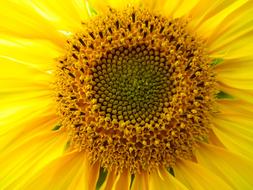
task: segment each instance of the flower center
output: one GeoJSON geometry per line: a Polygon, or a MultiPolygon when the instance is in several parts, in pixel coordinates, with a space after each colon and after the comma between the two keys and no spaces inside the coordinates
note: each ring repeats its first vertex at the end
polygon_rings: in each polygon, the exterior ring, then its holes
{"type": "Polygon", "coordinates": [[[105,169],[120,171],[127,168],[132,174],[144,170],[149,171],[161,166],[172,167],[178,158],[192,159],[194,148],[197,142],[208,138],[209,124],[209,119],[212,112],[215,93],[215,80],[213,72],[210,66],[210,61],[203,46],[203,42],[187,31],[187,23],[182,19],[171,19],[153,14],[146,10],[133,8],[121,11],[110,10],[104,15],[95,17],[83,25],[83,31],[74,35],[69,41],[66,55],[59,59],[55,83],[57,94],[58,112],[61,119],[61,123],[70,133],[70,149],[87,151],[91,162],[99,162],[105,169]]]}
{"type": "Polygon", "coordinates": [[[92,80],[91,84],[93,88],[91,89],[93,101],[95,102],[100,114],[110,120],[114,119],[118,122],[125,122],[129,121],[132,124],[136,124],[143,126],[147,123],[153,122],[153,123],[157,122],[161,115],[169,105],[170,92],[172,87],[171,83],[169,65],[166,64],[166,59],[161,52],[149,48],[144,44],[132,47],[120,47],[107,52],[106,55],[102,56],[99,63],[92,69],[92,80]]]}

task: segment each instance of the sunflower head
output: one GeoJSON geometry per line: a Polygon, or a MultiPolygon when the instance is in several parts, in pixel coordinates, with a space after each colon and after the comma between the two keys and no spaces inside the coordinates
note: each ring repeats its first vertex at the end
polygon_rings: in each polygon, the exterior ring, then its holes
{"type": "Polygon", "coordinates": [[[97,16],[83,24],[83,30],[72,37],[68,43],[68,53],[58,61],[56,80],[56,86],[58,106],[62,124],[67,128],[71,136],[69,148],[88,151],[92,163],[99,161],[103,167],[109,170],[114,169],[121,171],[127,168],[133,173],[143,170],[149,171],[161,166],[172,167],[178,158],[192,159],[194,147],[197,141],[202,141],[208,138],[209,122],[212,111],[215,94],[215,77],[203,40],[190,33],[187,27],[187,22],[183,19],[168,18],[141,8],[130,7],[120,11],[109,8],[106,14],[97,16]]]}
{"type": "Polygon", "coordinates": [[[252,189],[253,163],[253,118],[253,56],[252,52],[253,30],[253,0],[247,0],[102,0],[63,0],[59,2],[47,0],[17,1],[8,0],[0,2],[0,127],[0,189],[41,190],[151,190],[157,189],[162,190],[172,189],[183,190],[252,189]]]}

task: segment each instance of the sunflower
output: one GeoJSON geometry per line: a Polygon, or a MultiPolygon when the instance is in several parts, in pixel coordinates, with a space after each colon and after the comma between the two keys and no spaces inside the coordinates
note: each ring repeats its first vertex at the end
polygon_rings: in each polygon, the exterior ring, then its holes
{"type": "Polygon", "coordinates": [[[253,188],[253,116],[253,45],[253,1],[249,0],[174,0],[138,0],[134,1],[110,0],[65,0],[60,2],[47,0],[33,0],[11,1],[1,1],[0,80],[0,123],[1,127],[0,160],[0,188],[28,190],[33,189],[50,189],[55,190],[76,189],[130,190],[205,189],[234,189],[249,190],[253,188]]]}

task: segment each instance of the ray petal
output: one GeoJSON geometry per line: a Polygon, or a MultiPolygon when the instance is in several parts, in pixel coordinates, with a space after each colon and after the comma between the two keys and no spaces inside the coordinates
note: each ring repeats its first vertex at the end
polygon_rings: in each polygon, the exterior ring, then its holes
{"type": "Polygon", "coordinates": [[[193,29],[193,30],[198,32],[199,34],[208,39],[213,32],[219,25],[222,20],[228,16],[231,12],[239,7],[247,1],[226,0],[228,1],[212,0],[200,0],[193,9],[190,10],[188,15],[191,19],[190,25],[193,29]]]}
{"type": "Polygon", "coordinates": [[[251,109],[253,105],[251,104],[247,104],[243,102],[234,100],[227,100],[219,101],[220,113],[217,114],[213,119],[214,128],[213,129],[216,135],[225,147],[230,150],[239,154],[242,154],[252,159],[253,157],[253,130],[252,126],[253,124],[252,113],[251,109]]]}
{"type": "Polygon", "coordinates": [[[253,63],[252,65],[253,60],[253,56],[246,58],[241,58],[227,59],[222,62],[222,63],[217,65],[215,69],[215,70],[217,74],[217,80],[222,83],[233,88],[247,90],[253,90],[253,63]]]}
{"type": "Polygon", "coordinates": [[[253,175],[253,162],[245,157],[236,154],[225,149],[202,143],[198,149],[196,155],[198,162],[199,163],[206,168],[207,168],[225,181],[234,189],[251,189],[253,185],[252,177],[253,175]]]}
{"type": "Polygon", "coordinates": [[[130,186],[131,176],[128,170],[125,170],[121,172],[117,174],[116,175],[115,171],[110,171],[107,176],[105,180],[105,181],[102,186],[99,190],[119,190],[117,189],[125,190],[129,190],[130,186]]]}
{"type": "Polygon", "coordinates": [[[243,56],[251,53],[252,45],[249,41],[252,41],[252,33],[253,29],[252,25],[253,21],[252,17],[253,9],[253,1],[237,1],[241,3],[228,14],[222,19],[221,19],[219,23],[209,36],[208,41],[210,48],[210,52],[216,56],[223,56],[223,58],[232,57],[234,58],[243,56]]]}
{"type": "Polygon", "coordinates": [[[125,8],[129,5],[135,5],[139,6],[141,5],[141,1],[139,0],[130,0],[126,1],[122,0],[106,0],[102,1],[92,0],[87,0],[88,4],[86,5],[88,6],[93,10],[99,13],[103,13],[108,10],[109,7],[116,9],[120,9],[125,8]]]}
{"type": "Polygon", "coordinates": [[[71,152],[67,154],[54,160],[47,165],[34,175],[22,188],[25,189],[34,189],[43,190],[47,189],[66,190],[70,190],[72,187],[77,190],[80,187],[84,187],[84,189],[88,189],[88,185],[89,181],[87,180],[89,175],[87,172],[89,168],[89,163],[87,160],[86,154],[83,152],[71,152]]]}
{"type": "Polygon", "coordinates": [[[167,190],[168,188],[169,187],[174,190],[188,190],[180,181],[167,172],[165,168],[161,169],[160,169],[154,172],[151,172],[149,179],[149,189],[152,190],[158,189],[163,190],[167,190]]]}
{"type": "Polygon", "coordinates": [[[56,132],[42,133],[31,138],[21,143],[16,147],[5,151],[1,153],[0,160],[0,165],[1,169],[0,174],[1,178],[0,183],[1,188],[6,189],[20,189],[25,182],[29,181],[32,176],[41,169],[44,165],[48,163],[52,160],[60,156],[63,152],[67,141],[67,137],[63,131],[58,131],[56,132]]]}
{"type": "Polygon", "coordinates": [[[184,160],[178,160],[175,168],[174,169],[175,173],[175,177],[180,181],[187,187],[190,189],[199,190],[210,190],[217,189],[232,190],[232,188],[225,182],[219,177],[207,169],[203,167],[199,164],[184,160]]]}

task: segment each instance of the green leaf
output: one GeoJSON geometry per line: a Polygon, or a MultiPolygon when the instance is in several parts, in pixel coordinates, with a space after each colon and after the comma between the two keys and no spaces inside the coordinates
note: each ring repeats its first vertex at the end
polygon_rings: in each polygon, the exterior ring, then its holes
{"type": "Polygon", "coordinates": [[[57,124],[51,129],[54,131],[59,130],[62,125],[61,124],[57,124]]]}
{"type": "Polygon", "coordinates": [[[107,171],[103,168],[100,168],[100,171],[98,180],[96,186],[96,190],[99,190],[103,184],[105,180],[107,175],[107,171]]]}
{"type": "Polygon", "coordinates": [[[135,175],[133,173],[131,176],[130,188],[130,190],[133,184],[134,178],[135,180],[135,175]]]}
{"type": "Polygon", "coordinates": [[[172,167],[168,167],[170,168],[167,168],[167,170],[171,175],[175,176],[175,175],[174,171],[172,167]]]}
{"type": "Polygon", "coordinates": [[[223,91],[221,91],[215,96],[219,99],[232,99],[235,98],[231,95],[223,91]]]}
{"type": "Polygon", "coordinates": [[[221,58],[215,58],[214,60],[213,58],[211,65],[214,66],[223,62],[224,60],[221,58]]]}

